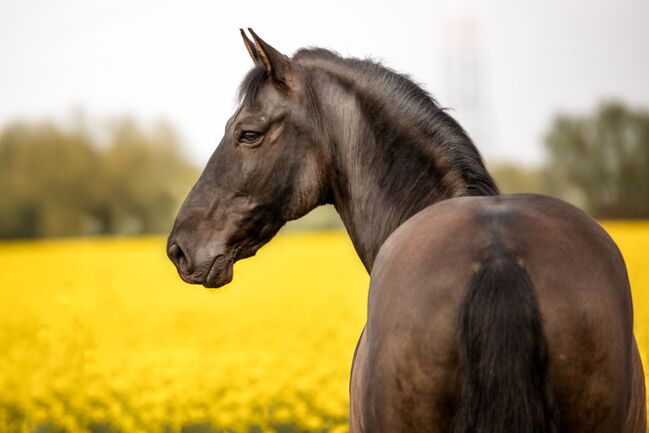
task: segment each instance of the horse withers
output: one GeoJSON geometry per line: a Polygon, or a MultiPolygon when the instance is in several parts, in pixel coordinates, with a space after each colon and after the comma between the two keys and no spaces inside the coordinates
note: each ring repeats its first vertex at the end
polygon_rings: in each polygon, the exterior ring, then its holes
{"type": "Polygon", "coordinates": [[[370,277],[367,322],[354,353],[350,389],[350,426],[352,432],[383,432],[644,433],[646,429],[644,377],[633,330],[631,294],[623,258],[613,241],[594,220],[565,202],[538,195],[500,195],[476,148],[462,128],[423,90],[406,77],[372,61],[346,58],[324,49],[301,49],[289,59],[250,31],[253,41],[241,32],[254,66],[240,85],[240,107],[227,123],[225,134],[181,208],[168,241],[168,254],[184,281],[217,288],[232,281],[235,261],[251,256],[277,233],[285,222],[300,217],[321,204],[334,204],[370,277]]]}

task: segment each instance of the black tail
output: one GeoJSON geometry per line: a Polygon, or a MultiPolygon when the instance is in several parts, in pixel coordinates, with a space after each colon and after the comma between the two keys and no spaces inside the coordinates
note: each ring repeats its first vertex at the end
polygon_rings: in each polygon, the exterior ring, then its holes
{"type": "Polygon", "coordinates": [[[494,258],[484,263],[473,279],[465,296],[460,312],[459,352],[462,369],[462,387],[461,402],[456,422],[455,433],[558,433],[558,414],[547,378],[547,352],[540,313],[531,282],[526,272],[513,257],[507,255],[494,258]]]}

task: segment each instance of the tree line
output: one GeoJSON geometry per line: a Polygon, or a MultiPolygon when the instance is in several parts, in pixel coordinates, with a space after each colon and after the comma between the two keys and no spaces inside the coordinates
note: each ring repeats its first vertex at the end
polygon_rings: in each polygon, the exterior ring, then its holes
{"type": "MultiPolygon", "coordinates": [[[[199,170],[183,153],[179,136],[168,123],[162,122],[146,127],[130,118],[120,118],[89,125],[87,121],[77,121],[67,126],[51,122],[17,122],[6,126],[0,133],[0,239],[78,235],[163,233],[169,230],[178,207],[198,176],[199,170]]],[[[583,115],[561,114],[555,117],[545,136],[546,162],[541,167],[527,168],[512,164],[497,164],[489,167],[504,193],[523,192],[538,192],[562,198],[579,206],[597,218],[649,218],[649,112],[614,102],[600,104],[592,113],[583,115]]],[[[331,206],[320,209],[288,227],[297,228],[331,227],[340,226],[340,221],[331,206]]]]}
{"type": "Polygon", "coordinates": [[[603,102],[590,113],[582,115],[559,114],[555,117],[544,138],[547,159],[541,167],[526,168],[509,164],[502,164],[492,167],[492,172],[504,192],[537,192],[558,197],[577,205],[596,217],[604,219],[630,219],[649,218],[649,111],[642,109],[633,109],[618,102],[603,102]]]}
{"type": "Polygon", "coordinates": [[[163,121],[146,128],[132,119],[123,118],[110,120],[92,125],[84,121],[79,121],[67,126],[50,122],[16,122],[6,126],[0,133],[0,238],[25,238],[75,235],[157,233],[168,230],[178,205],[196,178],[198,171],[182,152],[178,136],[171,126],[163,121]]]}

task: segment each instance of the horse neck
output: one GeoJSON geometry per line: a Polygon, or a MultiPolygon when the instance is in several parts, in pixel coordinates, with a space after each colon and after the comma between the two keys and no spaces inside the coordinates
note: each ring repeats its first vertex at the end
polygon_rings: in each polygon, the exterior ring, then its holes
{"type": "MultiPolygon", "coordinates": [[[[478,152],[464,132],[454,120],[437,108],[431,111],[434,118],[422,111],[422,99],[409,104],[394,91],[386,95],[371,88],[372,83],[335,64],[318,62],[314,80],[322,117],[327,131],[331,166],[329,181],[332,201],[346,228],[357,252],[366,269],[370,272],[379,249],[392,232],[414,214],[436,202],[449,198],[467,195],[484,195],[497,194],[498,190],[485,168],[478,152]],[[462,149],[462,155],[452,155],[453,149],[462,149]]],[[[429,98],[428,103],[435,105],[429,98]]]]}
{"type": "Polygon", "coordinates": [[[409,218],[424,208],[441,200],[471,193],[465,178],[449,161],[444,149],[446,143],[433,143],[430,131],[419,130],[394,123],[394,113],[386,107],[369,106],[373,103],[345,85],[329,82],[321,77],[320,83],[327,87],[320,95],[320,104],[328,131],[332,165],[330,180],[331,199],[340,216],[365,267],[370,272],[376,256],[381,246],[394,230],[409,218]]]}

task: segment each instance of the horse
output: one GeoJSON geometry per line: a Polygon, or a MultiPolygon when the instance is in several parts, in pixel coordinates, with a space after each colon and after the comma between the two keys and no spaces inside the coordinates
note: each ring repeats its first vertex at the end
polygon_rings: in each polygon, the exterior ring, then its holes
{"type": "Polygon", "coordinates": [[[240,30],[253,66],[240,85],[238,109],[226,124],[224,135],[180,209],[167,242],[167,253],[184,282],[216,288],[232,281],[234,262],[254,255],[286,222],[300,217],[319,205],[333,203],[370,278],[367,320],[354,353],[350,383],[350,432],[559,433],[646,433],[644,375],[633,331],[633,312],[630,287],[622,254],[602,227],[579,209],[557,199],[533,194],[501,195],[478,150],[461,126],[420,85],[375,61],[347,58],[322,48],[302,48],[289,58],[248,29],[252,39],[240,30]]]}

